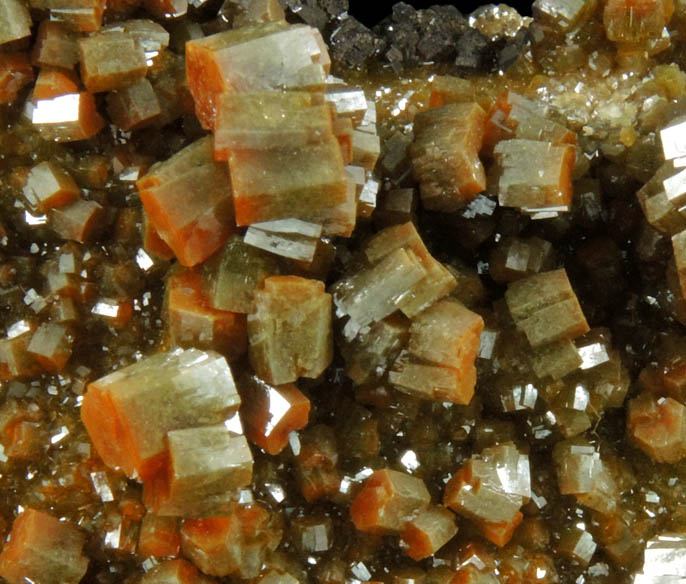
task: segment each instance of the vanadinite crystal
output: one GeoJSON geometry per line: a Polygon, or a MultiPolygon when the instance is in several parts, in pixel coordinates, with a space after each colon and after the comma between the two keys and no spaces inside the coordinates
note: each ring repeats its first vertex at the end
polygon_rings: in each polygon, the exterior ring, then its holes
{"type": "Polygon", "coordinates": [[[0,0],[0,582],[24,584],[684,584],[686,576],[686,2],[670,0],[534,0],[528,17],[505,4],[487,4],[467,15],[461,2],[421,9],[399,1],[377,20],[349,0],[0,0]]]}

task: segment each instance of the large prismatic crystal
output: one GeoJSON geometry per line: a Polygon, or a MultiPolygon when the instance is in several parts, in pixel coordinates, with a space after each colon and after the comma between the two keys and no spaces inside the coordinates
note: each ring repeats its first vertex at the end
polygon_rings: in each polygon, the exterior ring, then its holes
{"type": "Polygon", "coordinates": [[[597,0],[536,0],[533,4],[532,9],[537,18],[543,22],[562,31],[568,31],[589,18],[593,13],[597,7],[597,0]]]}
{"type": "Polygon", "coordinates": [[[270,454],[278,454],[287,446],[290,433],[306,426],[309,420],[310,406],[310,401],[294,384],[274,385],[268,384],[254,376],[245,376],[239,384],[240,393],[245,397],[242,401],[240,414],[247,438],[270,454]]]}
{"type": "Polygon", "coordinates": [[[141,520],[138,543],[138,550],[139,554],[145,557],[163,558],[173,556],[177,556],[180,550],[181,539],[179,529],[179,519],[175,517],[166,517],[147,512],[141,520]]]}
{"type": "Polygon", "coordinates": [[[78,47],[76,37],[70,30],[61,23],[48,20],[41,21],[38,31],[37,38],[32,53],[32,62],[39,67],[47,66],[62,67],[66,69],[72,69],[79,59],[78,47]]]}
{"type": "Polygon", "coordinates": [[[161,112],[159,100],[150,82],[144,78],[132,84],[109,94],[107,98],[107,107],[110,117],[116,126],[125,131],[131,131],[151,124],[160,116],[161,112]]]}
{"type": "Polygon", "coordinates": [[[224,576],[233,574],[239,578],[255,578],[259,575],[268,553],[274,551],[280,542],[282,533],[277,521],[268,510],[257,504],[235,506],[231,513],[206,519],[186,520],[181,529],[183,554],[192,561],[203,573],[215,576],[224,576]]]}
{"type": "MultiPolygon", "coordinates": [[[[548,106],[542,103],[528,99],[513,91],[508,91],[499,97],[489,112],[484,141],[484,149],[487,154],[491,154],[495,145],[502,140],[519,139],[549,142],[555,145],[572,144],[576,143],[576,134],[561,124],[549,118],[551,111],[548,106]]],[[[535,159],[529,159],[533,163],[535,159]]]]}
{"type": "Polygon", "coordinates": [[[59,142],[69,142],[89,139],[98,133],[104,126],[104,121],[97,110],[94,96],[91,92],[80,91],[75,84],[62,83],[61,88],[49,95],[39,96],[34,92],[34,100],[28,109],[31,120],[43,139],[59,142]]]}
{"type": "Polygon", "coordinates": [[[200,348],[217,351],[230,360],[234,360],[245,353],[247,349],[247,327],[245,315],[212,307],[204,289],[203,280],[198,272],[189,269],[175,271],[168,276],[166,286],[166,295],[163,313],[169,342],[172,346],[200,348]]]}
{"type": "Polygon", "coordinates": [[[145,480],[155,475],[165,463],[167,456],[167,433],[173,430],[191,428],[220,423],[227,419],[239,408],[240,398],[235,387],[232,374],[224,358],[215,353],[191,349],[177,350],[148,357],[91,383],[83,402],[81,413],[82,419],[99,454],[108,466],[120,468],[129,476],[135,476],[145,480]]]}
{"type": "Polygon", "coordinates": [[[62,370],[71,356],[72,350],[73,336],[65,325],[54,323],[44,323],[34,333],[28,346],[27,350],[33,357],[45,370],[50,371],[57,372],[62,370]]]}
{"type": "Polygon", "coordinates": [[[255,293],[255,312],[248,316],[249,354],[251,363],[260,378],[277,385],[294,382],[300,377],[317,378],[331,362],[333,350],[332,315],[332,304],[331,295],[325,292],[323,282],[294,276],[273,276],[265,279],[263,288],[255,293]]]}
{"type": "Polygon", "coordinates": [[[568,211],[571,206],[573,193],[571,180],[575,157],[575,148],[567,144],[556,145],[550,142],[522,139],[501,140],[495,147],[494,153],[501,172],[498,189],[499,204],[506,207],[515,207],[535,216],[540,213],[558,213],[568,211]]]}
{"type": "Polygon", "coordinates": [[[111,24],[102,30],[105,32],[111,31],[124,33],[133,39],[135,43],[143,49],[147,63],[149,68],[158,62],[156,58],[168,47],[170,39],[170,34],[160,23],[147,19],[130,19],[111,24]]]}
{"type": "Polygon", "coordinates": [[[650,538],[645,544],[643,569],[634,576],[633,584],[681,584],[686,578],[686,537],[683,533],[673,532],[664,532],[650,538]]]}
{"type": "Polygon", "coordinates": [[[28,351],[28,347],[32,339],[34,331],[31,326],[25,321],[19,321],[18,324],[21,331],[19,334],[14,334],[0,340],[0,380],[9,380],[29,378],[41,370],[41,368],[33,357],[28,351]]]}
{"type": "Polygon", "coordinates": [[[85,33],[94,32],[100,29],[102,22],[106,4],[105,0],[29,0],[29,4],[32,8],[42,10],[49,10],[49,15],[51,20],[59,22],[76,31],[85,33]]]}
{"type": "Polygon", "coordinates": [[[23,191],[24,197],[32,212],[39,214],[43,214],[52,208],[75,202],[79,198],[81,191],[69,173],[55,163],[45,161],[35,166],[28,175],[23,191]]]}
{"type": "Polygon", "coordinates": [[[167,160],[153,165],[148,173],[136,183],[147,215],[158,233],[169,246],[183,265],[191,266],[203,261],[222,246],[234,230],[231,182],[227,168],[213,159],[213,146],[211,137],[205,137],[191,144],[167,160]]]}
{"type": "Polygon", "coordinates": [[[231,500],[236,498],[236,490],[249,485],[252,479],[253,458],[250,449],[244,436],[234,434],[223,424],[169,431],[167,435],[169,458],[167,470],[145,483],[143,497],[148,508],[157,515],[191,517],[216,516],[231,508],[231,500]]]}
{"type": "Polygon", "coordinates": [[[214,128],[219,96],[225,92],[237,93],[301,88],[322,89],[329,69],[330,62],[324,42],[318,30],[302,25],[288,25],[283,22],[272,22],[223,32],[189,42],[186,51],[186,61],[188,80],[196,105],[196,113],[205,128],[214,128]],[[290,55],[285,60],[282,55],[290,55]]]}
{"type": "Polygon", "coordinates": [[[399,355],[401,350],[405,347],[409,338],[410,321],[401,314],[396,313],[377,322],[371,326],[367,332],[361,333],[350,342],[342,346],[341,350],[346,360],[346,374],[357,384],[364,384],[382,376],[399,355]]]}
{"type": "Polygon", "coordinates": [[[332,117],[331,109],[324,101],[322,94],[299,91],[273,91],[260,93],[224,93],[219,97],[215,133],[215,159],[226,160],[230,152],[236,150],[285,150],[321,142],[333,136],[332,117]]]}
{"type": "Polygon", "coordinates": [[[431,109],[416,116],[414,123],[415,140],[411,147],[412,166],[415,177],[419,182],[423,204],[429,209],[445,211],[454,211],[464,206],[486,187],[486,175],[478,155],[482,145],[486,119],[486,114],[477,103],[469,104],[452,104],[439,108],[431,109]]]}
{"type": "Polygon", "coordinates": [[[0,0],[0,496],[0,581],[10,584],[239,584],[591,584],[686,584],[686,71],[686,0],[534,0],[531,18],[497,2],[463,15],[464,3],[418,9],[400,1],[380,24],[368,29],[349,0],[0,0]]]}
{"type": "Polygon", "coordinates": [[[90,241],[101,226],[101,221],[104,214],[104,207],[97,202],[78,198],[74,203],[57,207],[51,209],[48,216],[48,224],[57,235],[63,239],[76,241],[82,243],[90,241]]]}
{"type": "Polygon", "coordinates": [[[249,225],[253,223],[293,218],[323,225],[327,234],[349,236],[354,226],[355,214],[354,190],[352,202],[352,217],[341,220],[337,217],[339,208],[349,203],[349,188],[339,144],[333,135],[320,142],[283,150],[233,150],[228,159],[234,193],[236,220],[238,225],[249,225]]]}
{"type": "Polygon", "coordinates": [[[245,243],[272,253],[279,256],[308,264],[313,262],[322,233],[322,226],[317,224],[305,222],[298,219],[286,219],[268,222],[254,223],[249,227],[244,238],[245,243]]]}
{"type": "Polygon", "coordinates": [[[627,43],[638,44],[659,37],[671,18],[674,8],[671,0],[608,0],[604,7],[603,14],[603,21],[608,39],[619,43],[627,43]]]}
{"type": "Polygon", "coordinates": [[[658,169],[653,177],[638,191],[637,196],[647,221],[659,231],[670,235],[674,235],[686,229],[686,216],[683,211],[686,204],[686,170],[674,167],[672,162],[667,162],[658,169]]]}
{"type": "Polygon", "coordinates": [[[453,537],[458,531],[454,514],[443,507],[436,505],[421,511],[404,525],[401,531],[401,545],[409,556],[416,560],[422,559],[431,556],[453,537]]]}
{"type": "Polygon", "coordinates": [[[263,283],[266,278],[280,273],[280,267],[276,259],[272,254],[245,243],[238,235],[231,237],[221,252],[204,265],[205,276],[209,284],[209,303],[213,308],[241,313],[249,313],[254,311],[254,301],[255,291],[262,287],[263,283]]]}

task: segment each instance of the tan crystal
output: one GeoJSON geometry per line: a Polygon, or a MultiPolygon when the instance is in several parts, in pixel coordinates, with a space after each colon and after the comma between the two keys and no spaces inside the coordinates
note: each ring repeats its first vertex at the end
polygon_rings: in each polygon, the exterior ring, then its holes
{"type": "Polygon", "coordinates": [[[251,363],[260,378],[277,385],[296,381],[300,377],[317,378],[331,362],[333,354],[332,309],[331,296],[325,292],[323,283],[295,276],[273,276],[265,279],[263,288],[255,293],[255,312],[248,316],[249,353],[251,363]]]}

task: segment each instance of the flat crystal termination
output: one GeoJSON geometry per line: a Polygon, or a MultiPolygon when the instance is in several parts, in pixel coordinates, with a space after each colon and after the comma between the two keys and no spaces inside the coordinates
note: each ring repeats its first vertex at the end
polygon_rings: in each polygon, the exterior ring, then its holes
{"type": "MultiPolygon", "coordinates": [[[[382,384],[359,383],[354,399],[336,368],[323,381],[301,386],[314,403],[311,427],[290,436],[285,453],[275,458],[256,452],[255,492],[239,491],[242,506],[254,498],[276,509],[292,505],[316,526],[334,524],[320,543],[271,567],[260,582],[294,582],[282,570],[297,563],[318,578],[370,580],[393,568],[393,584],[423,577],[394,571],[409,562],[395,540],[377,547],[351,529],[345,517],[353,494],[374,469],[390,466],[414,476],[449,478],[458,451],[466,461],[499,443],[526,443],[532,462],[531,500],[525,505],[526,517],[505,549],[487,548],[482,540],[456,557],[455,547],[475,537],[464,528],[432,564],[463,566],[459,581],[497,582],[494,568],[528,582],[526,574],[543,574],[564,584],[579,581],[627,582],[632,578],[614,566],[636,570],[636,584],[683,581],[684,534],[682,466],[652,460],[684,456],[682,404],[686,398],[683,332],[686,314],[679,277],[685,273],[683,194],[684,145],[678,140],[684,112],[673,101],[685,94],[684,74],[668,58],[683,49],[678,38],[662,31],[684,31],[684,12],[658,0],[631,1],[539,0],[529,39],[536,66],[518,63],[497,82],[479,77],[479,88],[464,78],[443,96],[450,101],[490,101],[500,96],[501,83],[549,106],[581,137],[573,213],[535,225],[519,218],[518,211],[495,209],[483,194],[457,217],[431,216],[413,208],[403,134],[390,141],[391,130],[405,126],[429,98],[426,83],[404,78],[385,87],[382,74],[369,83],[378,90],[379,127],[386,132],[381,165],[391,188],[379,208],[396,212],[374,215],[375,228],[416,219],[429,249],[459,282],[453,294],[470,309],[486,309],[484,339],[495,340],[494,353],[484,347],[477,363],[481,377],[489,360],[505,363],[508,355],[497,339],[509,325],[505,314],[493,307],[502,323],[491,320],[490,299],[502,296],[487,280],[485,259],[499,236],[554,242],[556,267],[566,267],[590,323],[611,329],[612,347],[624,354],[642,419],[629,441],[624,434],[623,411],[600,420],[591,433],[564,441],[559,468],[544,463],[559,435],[541,396],[564,396],[563,410],[579,412],[593,406],[585,387],[568,395],[558,387],[567,379],[543,379],[516,368],[508,376],[533,382],[510,387],[525,410],[506,415],[492,405],[481,381],[476,393],[483,403],[452,407],[388,393],[382,384]],[[281,471],[296,451],[302,477],[325,489],[335,501],[304,507],[295,481],[281,471]],[[624,9],[635,5],[649,12],[632,27],[624,9]],[[604,21],[620,44],[616,47],[598,36],[604,21]],[[525,93],[532,75],[537,72],[538,92],[525,93]],[[652,60],[645,61],[636,43],[645,43],[652,60]],[[633,194],[644,183],[647,189],[634,201],[633,194]],[[473,258],[467,267],[456,256],[473,258]],[[557,490],[562,476],[566,496],[557,490]]],[[[183,112],[172,64],[183,58],[171,52],[146,75],[163,108],[173,101],[175,109],[149,131],[118,136],[115,145],[105,135],[76,149],[54,142],[97,132],[103,120],[80,113],[75,127],[50,128],[66,119],[41,122],[42,141],[19,118],[30,59],[11,59],[30,47],[25,12],[11,10],[8,22],[0,20],[8,57],[0,60],[0,100],[20,100],[1,115],[15,134],[0,130],[0,155],[12,165],[2,169],[2,190],[14,195],[0,198],[0,322],[7,337],[0,342],[0,374],[7,399],[0,404],[1,514],[8,522],[20,509],[51,508],[69,523],[88,531],[99,557],[130,557],[136,546],[140,492],[91,457],[92,445],[75,419],[86,384],[151,352],[158,345],[161,278],[167,264],[142,249],[136,235],[137,209],[126,205],[128,159],[135,178],[198,137],[186,115],[183,130],[168,123],[183,112]],[[54,188],[14,207],[32,168],[47,161],[64,169],[79,187],[78,200],[54,210],[50,206],[64,201],[54,188]],[[87,461],[92,474],[83,488],[73,488],[75,467],[87,461]],[[73,355],[53,343],[70,335],[76,333],[73,355]],[[55,237],[73,240],[57,247],[55,237]],[[84,206],[97,211],[84,218],[84,206]],[[80,244],[93,235],[97,244],[80,244]]],[[[332,55],[341,75],[360,79],[344,67],[348,57],[378,60],[397,72],[429,58],[477,72],[488,70],[522,40],[517,19],[499,6],[484,7],[473,19],[478,31],[458,17],[431,19],[435,13],[398,6],[382,31],[371,31],[343,14],[337,1],[288,1],[291,13],[312,26],[337,31],[332,55]],[[457,51],[429,56],[433,46],[423,34],[425,25],[457,51]],[[356,41],[362,51],[345,53],[356,41]]],[[[92,26],[104,3],[96,0],[31,0],[32,13],[52,16],[74,36],[92,26]]],[[[169,578],[199,580],[188,561],[174,559],[146,572],[143,582],[154,584],[169,578]]],[[[583,380],[586,369],[600,380],[593,388],[602,396],[613,383],[608,361],[601,376],[584,344],[566,347],[582,356],[583,366],[569,377],[583,380]]],[[[123,562],[91,559],[89,572],[96,581],[126,581],[133,575],[123,562]]],[[[200,23],[184,18],[170,24],[174,49],[200,31],[200,23]]],[[[213,2],[190,0],[193,16],[212,32],[224,26],[207,12],[213,2]]],[[[97,104],[90,95],[91,113],[109,119],[106,94],[97,104]]],[[[138,0],[110,0],[108,9],[130,10],[138,0]]],[[[242,311],[249,312],[253,283],[245,282],[242,311]]],[[[444,565],[431,569],[430,581],[447,581],[444,565]]],[[[396,313],[386,326],[402,331],[404,315],[396,313]]],[[[251,281],[277,274],[259,265],[251,281]]],[[[292,544],[298,536],[286,525],[282,542],[292,544]]],[[[347,267],[348,252],[338,240],[339,262],[347,267]]],[[[149,5],[183,6],[183,0],[159,0],[149,5]]],[[[443,487],[428,483],[435,504],[443,487]]],[[[432,505],[411,520],[418,526],[432,505]]],[[[454,69],[430,68],[446,77],[454,69]]],[[[517,348],[517,366],[526,369],[517,348]]],[[[72,94],[85,103],[86,92],[72,94]]],[[[140,559],[145,570],[154,562],[140,559]]]]}

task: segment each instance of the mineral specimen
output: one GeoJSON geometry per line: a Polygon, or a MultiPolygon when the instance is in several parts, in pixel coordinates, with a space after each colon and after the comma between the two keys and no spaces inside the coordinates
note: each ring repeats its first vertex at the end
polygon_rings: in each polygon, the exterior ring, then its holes
{"type": "Polygon", "coordinates": [[[686,75],[684,71],[685,3],[666,0],[535,0],[532,19],[505,5],[490,4],[464,15],[453,5],[418,9],[401,2],[376,26],[345,0],[3,0],[0,10],[0,490],[0,580],[11,582],[206,584],[214,582],[353,584],[661,583],[683,581],[686,366],[686,75]]]}

